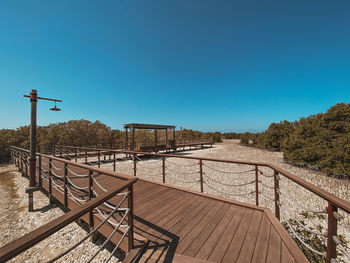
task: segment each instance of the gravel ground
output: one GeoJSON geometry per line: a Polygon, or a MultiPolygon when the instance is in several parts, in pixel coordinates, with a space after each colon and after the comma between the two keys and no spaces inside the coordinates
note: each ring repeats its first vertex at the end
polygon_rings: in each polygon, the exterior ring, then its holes
{"type": "MultiPolygon", "coordinates": [[[[0,229],[0,247],[11,241],[12,241],[53,220],[64,214],[61,208],[56,205],[49,205],[48,197],[39,191],[34,193],[34,212],[29,213],[27,209],[28,199],[24,189],[28,186],[28,179],[22,176],[14,165],[0,166],[0,220],[1,224],[0,229]]],[[[70,224],[61,230],[10,261],[11,262],[45,262],[61,253],[77,242],[87,234],[85,230],[75,222],[70,224]]],[[[92,243],[89,239],[58,262],[83,262],[89,259],[92,253],[103,243],[101,238],[92,243]]],[[[111,254],[107,249],[103,249],[94,260],[94,262],[101,262],[111,254]]],[[[120,262],[117,257],[122,256],[118,250],[118,254],[109,262],[120,262]]]]}
{"type": "MultiPolygon", "coordinates": [[[[1,194],[1,221],[4,222],[2,227],[6,234],[0,237],[0,246],[63,214],[60,208],[47,208],[48,198],[39,192],[35,193],[35,204],[37,208],[44,210],[31,213],[26,212],[27,199],[24,190],[28,183],[27,179],[20,176],[13,165],[7,166],[12,177],[13,183],[0,184],[1,194]],[[8,214],[2,211],[10,211],[8,214]]],[[[211,148],[181,152],[177,155],[203,157],[242,161],[263,162],[273,164],[345,200],[350,200],[350,185],[348,181],[331,178],[320,172],[294,166],[283,161],[283,153],[264,150],[240,145],[237,140],[227,140],[223,143],[217,144],[211,148]]],[[[204,192],[248,203],[255,204],[255,174],[253,166],[203,161],[204,192]]],[[[298,218],[301,211],[318,212],[323,212],[327,204],[324,200],[281,175],[280,185],[281,197],[281,220],[286,220],[292,218],[298,218]]],[[[166,183],[200,191],[199,174],[199,166],[198,161],[178,158],[166,158],[166,183]]],[[[262,167],[259,174],[259,205],[270,208],[274,213],[273,170],[262,167]]],[[[141,178],[162,182],[162,159],[144,158],[137,162],[137,175],[141,178]]],[[[41,262],[39,258],[40,254],[55,255],[60,248],[53,244],[49,239],[18,257],[29,262],[41,262]],[[43,250],[47,253],[37,253],[43,250]]],[[[87,234],[75,222],[53,236],[64,243],[72,242],[87,234]]],[[[116,171],[126,174],[133,175],[134,161],[125,159],[125,155],[119,155],[116,165],[116,171]]],[[[81,251],[90,251],[98,246],[88,241],[85,246],[79,251],[78,255],[73,255],[70,260],[79,259],[84,255],[81,251]]],[[[327,228],[327,220],[317,217],[308,221],[309,226],[321,225],[327,228]]],[[[345,228],[343,224],[339,224],[338,232],[350,240],[350,231],[345,228]]],[[[113,170],[113,163],[108,161],[109,157],[101,168],[113,170]]],[[[350,225],[350,217],[342,213],[345,217],[344,222],[350,225]]],[[[103,259],[109,252],[105,250],[100,254],[103,259]]],[[[98,158],[89,158],[90,163],[98,158]]]]}
{"type": "MultiPolygon", "coordinates": [[[[294,175],[345,200],[350,200],[350,181],[333,178],[327,176],[321,172],[295,166],[284,162],[282,152],[274,152],[240,145],[238,140],[227,140],[220,144],[216,144],[213,148],[179,152],[178,155],[203,157],[221,159],[270,163],[290,172],[294,175]]],[[[255,175],[254,166],[221,163],[217,162],[203,161],[204,192],[247,203],[255,204],[255,175]]],[[[300,212],[307,211],[314,215],[325,215],[306,220],[309,227],[320,225],[327,229],[326,214],[322,213],[327,205],[326,201],[281,175],[280,185],[281,221],[289,219],[298,218],[305,221],[300,212]]],[[[178,158],[166,158],[166,183],[200,191],[199,174],[199,166],[198,161],[178,158]]],[[[274,193],[273,169],[261,167],[259,175],[259,205],[270,208],[274,213],[274,193]]],[[[162,182],[162,159],[148,158],[137,162],[137,175],[138,177],[162,182]]],[[[120,160],[115,167],[117,172],[133,175],[133,169],[134,165],[132,160],[120,160]]],[[[339,211],[346,218],[338,225],[338,233],[344,235],[349,242],[350,239],[350,230],[345,226],[350,224],[350,215],[339,211]]],[[[105,163],[101,167],[107,169],[113,169],[113,163],[105,163]]],[[[119,155],[120,159],[126,155],[119,155]]]]}

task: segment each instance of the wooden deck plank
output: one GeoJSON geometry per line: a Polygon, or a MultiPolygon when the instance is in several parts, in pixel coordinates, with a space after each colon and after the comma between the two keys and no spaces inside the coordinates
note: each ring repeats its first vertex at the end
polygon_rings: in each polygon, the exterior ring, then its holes
{"type": "MultiPolygon", "coordinates": [[[[169,215],[174,217],[180,212],[184,210],[189,206],[193,205],[193,202],[199,202],[199,199],[194,199],[189,196],[182,196],[182,199],[178,201],[174,199],[175,203],[169,203],[164,205],[159,209],[154,211],[153,213],[143,209],[136,208],[135,213],[135,228],[138,234],[145,236],[150,235],[151,228],[155,226],[161,225],[167,222],[167,219],[163,216],[164,214],[169,215]]],[[[153,240],[154,239],[158,236],[154,236],[153,240]]]]}
{"type": "Polygon", "coordinates": [[[177,214],[178,216],[175,217],[171,215],[165,218],[160,222],[159,226],[166,230],[155,242],[159,242],[162,238],[168,240],[174,237],[179,237],[181,228],[182,229],[186,224],[189,228],[191,225],[190,219],[199,213],[203,210],[207,211],[211,205],[215,202],[210,202],[210,200],[206,200],[206,202],[204,202],[199,198],[191,204],[177,214]]]}
{"type": "MultiPolygon", "coordinates": [[[[146,255],[150,255],[154,252],[152,258],[156,263],[162,260],[169,261],[176,254],[214,262],[244,262],[248,261],[257,262],[307,262],[301,252],[285,230],[274,216],[270,210],[241,203],[228,201],[221,198],[213,197],[175,187],[140,179],[134,186],[134,225],[136,234],[151,241],[151,250],[147,251],[146,255]]],[[[95,178],[104,188],[111,189],[124,180],[110,175],[100,175],[95,178]]],[[[70,174],[70,178],[73,183],[82,186],[88,186],[88,178],[81,178],[70,174]]],[[[54,161],[54,172],[61,177],[64,171],[62,162],[54,161]]],[[[63,203],[63,194],[53,187],[53,196],[63,203]]],[[[71,209],[80,206],[69,197],[68,204],[71,209]]],[[[111,226],[102,227],[104,235],[108,235],[112,230],[111,226]]],[[[86,170],[79,167],[73,171],[82,174],[87,174],[86,170]]],[[[109,201],[114,204],[120,200],[121,196],[116,196],[109,201]]],[[[101,221],[101,216],[94,214],[96,223],[101,221]]],[[[77,194],[87,193],[82,190],[71,190],[77,194]]],[[[100,194],[105,191],[96,187],[96,191],[100,194]]],[[[44,188],[48,191],[48,183],[44,182],[44,188]]],[[[56,179],[59,184],[63,179],[56,179]]],[[[104,211],[110,211],[106,207],[104,211]]]]}
{"type": "Polygon", "coordinates": [[[268,218],[271,224],[275,229],[276,230],[289,251],[293,256],[296,262],[301,263],[305,262],[305,263],[309,262],[305,255],[301,251],[296,243],[288,233],[283,226],[269,209],[265,209],[265,214],[268,218]]]}
{"type": "MultiPolygon", "coordinates": [[[[199,198],[195,204],[191,206],[179,216],[172,219],[164,225],[162,225],[162,228],[167,230],[157,239],[151,242],[156,246],[153,251],[160,255],[158,256],[160,257],[165,255],[169,255],[170,257],[177,252],[177,247],[181,238],[187,234],[194,226],[201,217],[197,215],[206,214],[213,208],[215,204],[215,200],[204,200],[204,201],[199,198]]],[[[149,257],[149,252],[145,254],[149,257]]]]}
{"type": "Polygon", "coordinates": [[[263,213],[255,210],[253,216],[252,220],[250,224],[250,225],[241,249],[238,256],[237,263],[241,263],[245,262],[250,261],[254,252],[254,249],[256,245],[256,242],[260,226],[263,213]]]}
{"type": "Polygon", "coordinates": [[[174,226],[175,227],[169,230],[173,232],[177,234],[176,235],[179,239],[179,245],[182,240],[181,239],[185,237],[198,223],[199,221],[214,209],[216,209],[215,206],[217,205],[215,201],[211,200],[206,200],[209,202],[207,203],[206,203],[201,200],[200,207],[199,205],[200,209],[199,211],[195,210],[190,211],[185,217],[174,226]],[[204,208],[202,204],[202,203],[204,203],[204,208]]]}
{"type": "Polygon", "coordinates": [[[281,263],[294,263],[295,261],[293,257],[292,256],[284,243],[285,242],[282,242],[281,255],[281,263]]]}
{"type": "MultiPolygon", "coordinates": [[[[175,235],[168,230],[184,217],[183,216],[191,211],[195,210],[198,206],[205,205],[199,198],[193,199],[189,202],[188,202],[186,206],[181,206],[177,209],[162,218],[162,220],[158,221],[156,225],[146,225],[146,230],[143,230],[145,235],[149,237],[152,241],[156,243],[162,240],[164,241],[164,236],[167,235],[172,237],[175,235]]],[[[138,228],[143,229],[144,224],[138,223],[136,220],[135,224],[138,228]]],[[[169,237],[165,240],[171,239],[169,237]]]]}
{"type": "Polygon", "coordinates": [[[184,255],[195,257],[196,255],[203,245],[206,242],[213,231],[221,222],[221,221],[226,214],[230,207],[228,204],[224,204],[220,207],[219,211],[210,217],[208,215],[196,225],[196,228],[201,228],[198,226],[202,225],[202,230],[196,237],[195,228],[186,236],[189,244],[185,245],[186,240],[185,239],[181,241],[180,245],[183,244],[184,247],[187,247],[183,253],[180,246],[176,253],[180,253],[184,255]],[[192,240],[195,239],[195,242],[192,240]]]}
{"type": "Polygon", "coordinates": [[[237,259],[242,246],[253,216],[254,212],[255,211],[251,209],[247,209],[244,215],[232,240],[221,262],[236,262],[237,259]]]}
{"type": "MultiPolygon", "coordinates": [[[[208,224],[212,218],[214,216],[222,214],[222,211],[225,210],[224,204],[222,204],[218,203],[204,215],[203,216],[199,213],[200,214],[196,217],[200,217],[196,224],[190,230],[186,235],[182,236],[181,237],[179,244],[177,248],[177,253],[181,254],[185,254],[184,253],[187,247],[191,245],[194,242],[191,240],[196,240],[196,244],[197,242],[200,234],[204,228],[209,226],[208,224]]],[[[193,255],[190,252],[189,256],[194,256],[195,254],[194,252],[193,255]]],[[[202,241],[204,243],[205,241],[206,240],[202,241]]]]}
{"type": "Polygon", "coordinates": [[[268,219],[264,213],[262,220],[259,231],[258,230],[258,235],[252,259],[252,263],[261,263],[266,262],[266,258],[269,238],[271,225],[268,219]]]}
{"type": "Polygon", "coordinates": [[[208,259],[209,256],[214,249],[216,245],[219,241],[224,232],[228,226],[234,215],[237,210],[237,206],[230,206],[229,210],[227,212],[220,223],[218,223],[215,229],[196,255],[196,258],[203,259],[208,259]]]}
{"type": "Polygon", "coordinates": [[[149,202],[141,207],[137,206],[137,210],[135,210],[135,214],[139,217],[141,217],[145,219],[148,218],[153,215],[154,216],[159,216],[164,213],[164,209],[166,209],[170,207],[170,206],[173,207],[182,200],[188,200],[190,199],[190,195],[183,194],[176,192],[166,191],[165,193],[159,196],[159,198],[154,199],[153,202],[149,202]],[[152,211],[152,213],[149,212],[152,211]]]}
{"type": "Polygon", "coordinates": [[[136,216],[140,217],[153,223],[157,223],[164,218],[163,214],[169,214],[175,211],[180,207],[184,207],[188,205],[188,203],[194,201],[193,197],[190,195],[181,195],[181,199],[180,197],[179,199],[175,198],[170,203],[166,198],[162,204],[159,204],[159,208],[157,209],[152,213],[144,209],[142,209],[142,210],[138,208],[135,212],[136,216]]]}
{"type": "Polygon", "coordinates": [[[272,226],[270,230],[270,236],[268,244],[268,251],[267,255],[266,262],[274,262],[278,263],[280,262],[281,254],[281,246],[282,242],[281,238],[275,228],[272,226]]]}
{"type": "Polygon", "coordinates": [[[230,223],[229,224],[224,233],[217,244],[216,244],[215,248],[210,255],[209,258],[210,261],[218,262],[222,262],[221,261],[224,256],[226,251],[229,246],[233,236],[237,230],[240,223],[243,217],[245,212],[247,209],[242,207],[238,207],[238,208],[230,223]]]}

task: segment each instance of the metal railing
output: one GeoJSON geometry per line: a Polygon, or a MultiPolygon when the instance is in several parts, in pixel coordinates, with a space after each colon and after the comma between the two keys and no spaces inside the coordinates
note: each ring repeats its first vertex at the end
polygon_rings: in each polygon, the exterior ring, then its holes
{"type": "MultiPolygon", "coordinates": [[[[98,249],[87,262],[89,262],[105,247],[108,241],[112,241],[116,245],[111,256],[120,245],[124,238],[128,238],[127,250],[132,249],[134,236],[133,211],[133,185],[137,180],[137,178],[122,175],[112,172],[50,156],[41,154],[37,154],[38,164],[36,176],[38,180],[38,185],[47,190],[51,202],[54,196],[53,194],[54,190],[60,192],[63,196],[63,205],[71,211],[55,220],[8,244],[0,249],[0,262],[4,262],[9,259],[14,257],[61,229],[80,217],[89,224],[90,231],[83,239],[50,261],[50,263],[66,255],[85,241],[89,237],[96,233],[105,224],[112,227],[111,232],[106,236],[106,240],[98,249]],[[118,183],[118,187],[108,190],[103,186],[102,179],[97,179],[110,176],[121,180],[118,183]],[[113,202],[109,201],[113,198],[113,202]],[[118,231],[119,235],[115,235],[118,231]]],[[[11,147],[11,156],[12,160],[18,167],[22,174],[28,176],[29,158],[29,151],[15,147],[11,147]]]]}
{"type": "Polygon", "coordinates": [[[327,262],[334,261],[338,255],[348,258],[349,254],[341,241],[343,237],[338,233],[349,233],[350,203],[274,165],[266,163],[228,160],[169,154],[162,154],[128,151],[60,146],[56,146],[57,149],[69,149],[69,151],[94,151],[96,155],[91,157],[87,163],[98,166],[111,164],[114,170],[128,168],[134,176],[143,175],[165,183],[175,184],[180,181],[182,185],[191,185],[203,193],[214,194],[233,199],[253,203],[258,206],[265,206],[274,211],[275,215],[279,220],[283,219],[292,237],[300,242],[303,246],[319,256],[325,258],[327,262]],[[323,232],[315,231],[315,226],[299,225],[306,231],[324,237],[326,241],[326,251],[319,252],[306,243],[290,222],[292,209],[295,215],[305,212],[317,215],[324,215],[319,220],[324,219],[323,232]],[[309,196],[308,200],[298,200],[302,191],[304,196],[309,196]],[[142,157],[151,157],[155,160],[142,161],[142,157]],[[90,159],[97,157],[96,162],[90,159]],[[127,155],[121,159],[121,155],[127,155]],[[237,191],[231,189],[242,189],[237,191]],[[101,161],[101,156],[105,161],[101,161]]]}

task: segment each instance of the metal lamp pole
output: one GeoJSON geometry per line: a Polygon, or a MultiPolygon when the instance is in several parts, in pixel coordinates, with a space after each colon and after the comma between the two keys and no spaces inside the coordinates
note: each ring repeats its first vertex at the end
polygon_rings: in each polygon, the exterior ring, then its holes
{"type": "Polygon", "coordinates": [[[38,97],[37,94],[37,90],[31,90],[30,95],[24,95],[24,97],[30,98],[31,106],[31,114],[30,137],[30,152],[29,165],[30,169],[29,180],[29,187],[25,190],[28,194],[28,198],[29,204],[28,208],[30,212],[33,211],[33,192],[39,190],[36,184],[36,180],[35,176],[36,172],[36,135],[37,113],[37,103],[38,99],[51,101],[55,101],[55,107],[50,109],[54,111],[60,111],[60,109],[56,107],[56,102],[62,102],[62,100],[53,99],[38,97]]]}

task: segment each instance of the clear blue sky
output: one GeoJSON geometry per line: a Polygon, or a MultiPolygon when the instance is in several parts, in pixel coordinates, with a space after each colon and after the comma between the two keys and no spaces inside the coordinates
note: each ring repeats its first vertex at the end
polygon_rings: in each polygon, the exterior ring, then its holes
{"type": "Polygon", "coordinates": [[[36,88],[40,96],[64,99],[61,113],[47,111],[53,104],[41,101],[38,106],[38,121],[40,125],[77,119],[99,120],[114,128],[122,128],[122,124],[132,122],[169,124],[206,131],[261,131],[266,129],[270,123],[286,119],[292,121],[300,117],[326,111],[333,103],[350,101],[350,1],[292,0],[216,1],[212,0],[142,1],[90,1],[84,0],[34,1],[0,0],[0,128],[15,128],[29,123],[29,101],[21,96],[36,88]]]}

